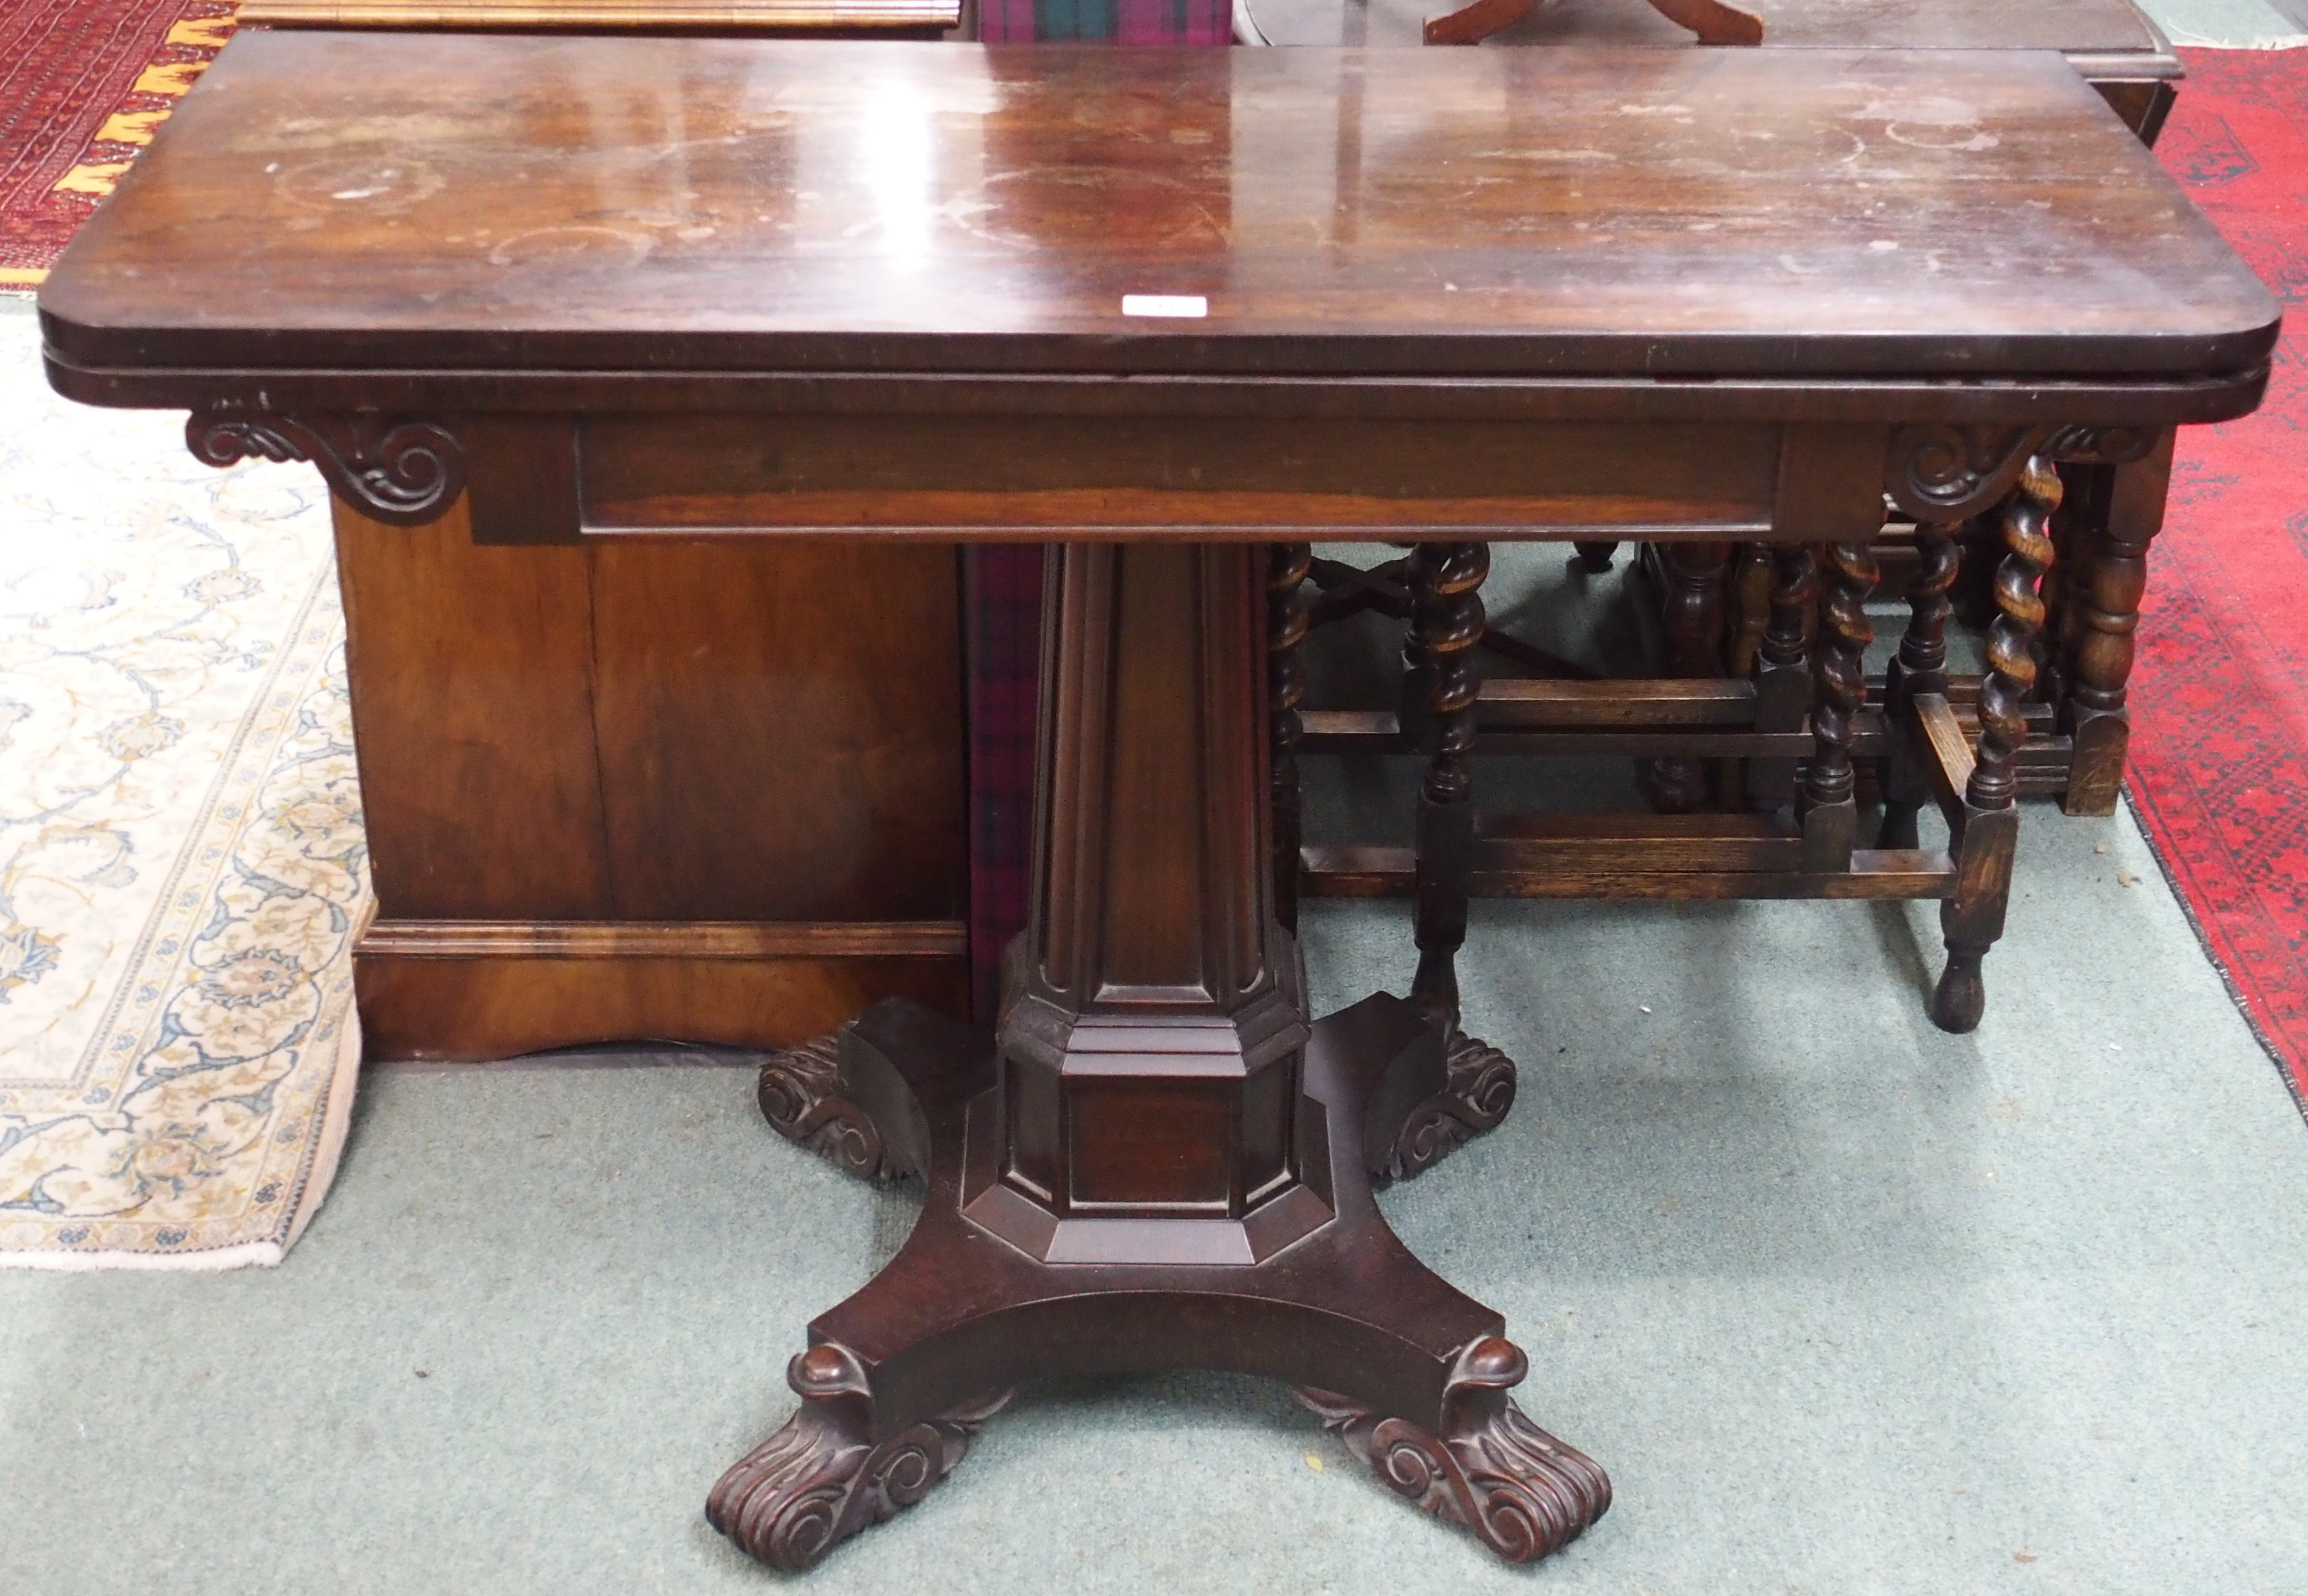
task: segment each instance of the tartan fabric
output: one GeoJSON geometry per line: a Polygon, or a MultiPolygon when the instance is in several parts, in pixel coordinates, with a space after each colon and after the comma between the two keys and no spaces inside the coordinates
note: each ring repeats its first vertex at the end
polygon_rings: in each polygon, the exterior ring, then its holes
{"type": "Polygon", "coordinates": [[[1030,841],[1039,694],[1040,630],[1046,551],[1038,545],[972,546],[965,552],[970,832],[970,945],[973,1013],[982,1023],[995,1020],[999,1000],[999,967],[1003,949],[1027,924],[1031,866],[1030,841]]]}
{"type": "Polygon", "coordinates": [[[986,42],[1107,41],[1131,45],[1222,46],[1231,42],[1231,0],[982,0],[979,17],[980,38],[986,42]]]}

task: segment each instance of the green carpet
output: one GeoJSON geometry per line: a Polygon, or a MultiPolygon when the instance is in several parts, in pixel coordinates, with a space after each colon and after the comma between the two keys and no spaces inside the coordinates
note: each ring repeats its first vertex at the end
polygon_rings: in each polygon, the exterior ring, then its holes
{"type": "MultiPolygon", "coordinates": [[[[1467,967],[1469,1019],[1524,1061],[1525,1098],[1503,1128],[1385,1200],[1405,1239],[1460,1285],[1502,1309],[1535,1361],[1524,1405],[1611,1469],[1619,1502],[1595,1531],[1537,1573],[1510,1571],[1364,1477],[1276,1385],[1209,1375],[1077,1383],[1026,1393],[923,1506],[842,1549],[797,1588],[830,1592],[2059,1592],[2295,1596],[2308,1580],[2308,1369],[2295,1332],[2308,1289],[2308,1130],[2218,984],[2130,821],[2071,822],[2030,809],[2011,935],[1990,959],[1991,1009],[1973,1037],[1942,1036],[1922,1017],[1929,911],[1843,905],[1480,905],[1467,967]]],[[[748,1072],[630,1053],[588,1067],[370,1071],[336,1190],[286,1266],[215,1276],[0,1275],[0,1591],[50,1596],[536,1592],[701,1593],[784,1588],[710,1533],[700,1508],[717,1473],[788,1411],[781,1372],[810,1316],[861,1283],[900,1240],[911,1208],[780,1144],[754,1115],[748,1072]]],[[[1316,905],[1307,938],[1323,1004],[1407,974],[1399,905],[1316,905]]]]}

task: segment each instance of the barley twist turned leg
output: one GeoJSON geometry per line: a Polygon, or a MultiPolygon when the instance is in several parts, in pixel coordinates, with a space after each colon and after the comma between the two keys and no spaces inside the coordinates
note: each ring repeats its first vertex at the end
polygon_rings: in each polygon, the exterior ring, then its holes
{"type": "Polygon", "coordinates": [[[1420,794],[1415,894],[1415,939],[1420,957],[1413,986],[1414,999],[1455,1023],[1460,1010],[1454,957],[1465,938],[1473,832],[1469,752],[1474,742],[1479,676],[1473,652],[1486,622],[1478,588],[1489,571],[1489,550],[1482,543],[1434,543],[1417,545],[1408,571],[1414,594],[1412,650],[1426,671],[1425,706],[1434,734],[1420,794]]]}
{"type": "Polygon", "coordinates": [[[1270,545],[1267,580],[1269,668],[1268,672],[1274,888],[1277,916],[1286,929],[1296,930],[1303,818],[1301,783],[1295,753],[1303,729],[1298,708],[1305,691],[1305,674],[1301,648],[1310,626],[1312,601],[1305,588],[1312,569],[1312,547],[1308,543],[1279,543],[1270,545]]]}
{"type": "Polygon", "coordinates": [[[1994,591],[1998,613],[1988,631],[1988,670],[1979,694],[1979,742],[1964,797],[1963,824],[1958,845],[1956,895],[1943,905],[1942,921],[1949,960],[1933,1000],[1932,1017],[1942,1028],[1960,1034],[1974,1029],[1985,1011],[1982,959],[2003,930],[2017,837],[2017,756],[2027,734],[2023,711],[2037,670],[2034,648],[2045,614],[2038,587],[2054,554],[2047,523],[2061,502],[2062,482],[2050,462],[2039,455],[2029,459],[2001,519],[2005,556],[1995,573],[1994,591]]]}
{"type": "Polygon", "coordinates": [[[1814,871],[1847,871],[1856,837],[1856,774],[1851,751],[1854,722],[1864,698],[1864,652],[1873,635],[1864,605],[1879,579],[1871,542],[1849,541],[1828,545],[1818,644],[1813,661],[1816,692],[1813,711],[1814,747],[1804,786],[1804,868],[1814,871]]]}
{"type": "Polygon", "coordinates": [[[1886,802],[1876,845],[1885,849],[1913,849],[1919,845],[1917,818],[1929,787],[1906,734],[1916,695],[1947,693],[1945,626],[1953,608],[1949,594],[1959,574],[1960,557],[1955,536],[1961,524],[1921,523],[1916,528],[1916,570],[1907,588],[1910,616],[1887,682],[1887,713],[1900,733],[1895,739],[1885,785],[1886,802]]]}

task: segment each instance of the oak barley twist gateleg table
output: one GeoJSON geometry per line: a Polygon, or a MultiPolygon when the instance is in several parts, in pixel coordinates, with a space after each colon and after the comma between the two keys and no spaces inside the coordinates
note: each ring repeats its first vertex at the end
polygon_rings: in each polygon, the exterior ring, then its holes
{"type": "MultiPolygon", "coordinates": [[[[1031,927],[1014,950],[996,1034],[893,1000],[771,1072],[771,1116],[859,1171],[919,1173],[928,1197],[911,1240],[870,1285],[814,1322],[789,1371],[800,1412],[711,1492],[710,1519],[754,1556],[797,1567],[928,1491],[1016,1384],[1063,1373],[1204,1366],[1286,1378],[1386,1483],[1516,1559],[1557,1549],[1606,1510],[1603,1472],[1524,1418],[1509,1395],[1529,1369],[1498,1315],[1455,1291],[1397,1241],[1373,1204],[1373,1180],[1427,1163],[1512,1092],[1511,1067],[1453,1077],[1439,1008],[1376,995],[1317,1022],[1275,904],[1269,794],[1268,545],[1319,537],[1451,544],[1505,536],[1743,537],[1860,545],[1879,526],[1886,476],[1943,498],[2000,493],[2051,450],[2159,449],[2173,425],[2244,412],[2262,387],[2274,305],[2056,56],[1950,61],[1902,53],[1184,51],[273,33],[236,39],[47,283],[41,305],[52,382],[92,404],[185,408],[202,459],[307,459],[363,516],[423,525],[464,497],[476,537],[495,543],[723,536],[1053,540],[1031,927]],[[1959,81],[1973,120],[1952,139],[1943,101],[1959,81]],[[1928,93],[1931,138],[1901,120],[1928,93]]],[[[1968,801],[2008,811],[2008,755],[1984,741],[1968,801]]],[[[2010,583],[2008,658],[2025,658],[2032,593],[2021,557],[2010,583]]],[[[1868,868],[1959,891],[1930,860],[1904,855],[1868,868]]]]}

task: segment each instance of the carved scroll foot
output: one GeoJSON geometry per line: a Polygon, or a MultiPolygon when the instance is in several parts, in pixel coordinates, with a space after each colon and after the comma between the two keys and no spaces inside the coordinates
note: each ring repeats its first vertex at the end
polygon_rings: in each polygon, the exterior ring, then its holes
{"type": "Polygon", "coordinates": [[[866,1111],[845,1096],[840,1068],[840,1037],[837,1034],[822,1035],[771,1056],[761,1068],[756,1097],[764,1118],[783,1137],[832,1161],[847,1171],[871,1180],[900,1174],[888,1156],[880,1128],[866,1111]]]}
{"type": "Polygon", "coordinates": [[[783,1428],[725,1473],[708,1499],[708,1523],[759,1561],[788,1571],[810,1568],[836,1544],[917,1503],[962,1460],[975,1434],[1012,1396],[1007,1391],[951,1413],[910,1426],[877,1444],[872,1440],[871,1398],[866,1375],[854,1354],[839,1345],[822,1344],[792,1360],[788,1378],[805,1403],[783,1428]]]}
{"type": "Polygon", "coordinates": [[[1429,1168],[1474,1136],[1495,1128],[1511,1109],[1517,1092],[1517,1069],[1511,1060],[1499,1049],[1453,1029],[1446,1057],[1447,1085],[1413,1111],[1371,1172],[1375,1180],[1391,1181],[1416,1175],[1429,1168]]]}
{"type": "Polygon", "coordinates": [[[1940,1029],[1956,1034],[1968,1034],[1977,1026],[1985,1014],[1985,996],[1982,965],[1986,948],[1963,948],[1951,945],[1948,949],[1948,962],[1937,983],[1930,1007],[1930,1017],[1940,1029]]]}
{"type": "Polygon", "coordinates": [[[1527,1373],[1528,1359],[1513,1343],[1494,1335],[1473,1343],[1461,1352],[1444,1393],[1444,1422],[1437,1434],[1400,1418],[1384,1417],[1347,1397],[1305,1387],[1297,1395],[1389,1487],[1430,1513],[1464,1525],[1500,1557],[1511,1563],[1529,1563],[1561,1549],[1600,1518],[1611,1503],[1611,1485],[1600,1465],[1534,1425],[1505,1394],[1527,1373]]]}

